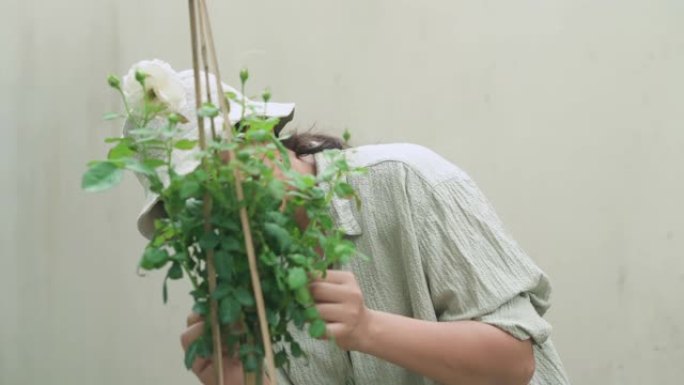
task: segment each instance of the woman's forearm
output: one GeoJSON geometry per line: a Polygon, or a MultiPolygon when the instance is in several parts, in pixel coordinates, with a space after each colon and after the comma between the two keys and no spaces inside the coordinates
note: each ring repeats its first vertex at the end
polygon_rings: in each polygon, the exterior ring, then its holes
{"type": "Polygon", "coordinates": [[[376,356],[447,385],[527,385],[534,372],[534,358],[531,340],[522,341],[495,327],[484,323],[474,321],[430,322],[378,311],[370,311],[367,329],[357,350],[376,356]]]}

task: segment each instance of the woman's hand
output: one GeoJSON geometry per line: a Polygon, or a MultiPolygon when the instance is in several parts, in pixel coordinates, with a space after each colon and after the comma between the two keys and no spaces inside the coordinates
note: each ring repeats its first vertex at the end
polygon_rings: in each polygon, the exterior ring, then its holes
{"type": "MultiPolygon", "coordinates": [[[[243,373],[241,361],[236,357],[227,357],[225,348],[223,349],[224,354],[222,358],[223,364],[223,373],[224,383],[220,385],[243,385],[243,373]]],[[[201,336],[204,330],[204,321],[197,313],[191,313],[187,319],[187,329],[181,334],[181,344],[185,352],[192,342],[201,336]]],[[[215,370],[211,359],[197,357],[192,365],[192,371],[204,385],[215,385],[215,370]]]]}
{"type": "Polygon", "coordinates": [[[311,293],[321,317],[327,324],[326,333],[328,337],[333,337],[338,346],[345,350],[362,350],[362,345],[366,340],[369,325],[371,321],[372,312],[365,306],[362,292],[353,274],[347,271],[333,270],[328,270],[325,278],[317,279],[310,284],[311,293]]]}

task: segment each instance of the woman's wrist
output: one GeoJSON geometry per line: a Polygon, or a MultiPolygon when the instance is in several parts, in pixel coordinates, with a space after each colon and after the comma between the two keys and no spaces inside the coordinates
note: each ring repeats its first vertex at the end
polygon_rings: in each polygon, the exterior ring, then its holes
{"type": "Polygon", "coordinates": [[[371,352],[376,339],[377,333],[383,329],[380,324],[382,321],[382,312],[370,309],[366,309],[363,322],[359,326],[359,331],[356,343],[352,350],[358,351],[363,353],[372,354],[371,352]]]}

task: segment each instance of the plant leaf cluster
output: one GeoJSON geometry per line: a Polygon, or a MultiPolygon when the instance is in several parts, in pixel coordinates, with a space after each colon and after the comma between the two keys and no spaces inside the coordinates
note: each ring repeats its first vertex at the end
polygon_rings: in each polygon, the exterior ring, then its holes
{"type": "MultiPolygon", "coordinates": [[[[192,283],[193,311],[207,317],[210,299],[216,299],[224,343],[231,352],[237,351],[247,372],[260,369],[264,354],[239,212],[242,206],[247,210],[256,253],[271,339],[278,350],[274,354],[277,366],[286,365],[291,358],[306,355],[287,329],[290,323],[300,329],[307,328],[311,337],[322,337],[326,328],[314,306],[308,286],[313,277],[322,277],[329,268],[344,263],[357,254],[354,245],[334,223],[329,210],[332,199],[338,198],[359,200],[354,190],[346,181],[346,175],[364,170],[350,167],[341,151],[329,149],[323,153],[329,166],[315,175],[301,174],[292,168],[287,150],[272,132],[279,120],[252,115],[245,116],[227,141],[222,134],[207,139],[206,147],[199,152],[199,142],[179,136],[179,126],[187,122],[187,118],[165,111],[150,95],[142,108],[129,109],[125,94],[121,93],[127,111],[122,114],[107,114],[106,119],[125,117],[136,126],[125,137],[106,139],[111,146],[106,160],[91,162],[82,180],[82,187],[88,191],[102,191],[119,184],[126,169],[143,176],[151,191],[159,196],[167,215],[155,220],[155,233],[145,248],[139,263],[141,269],[165,271],[162,300],[167,301],[167,281],[187,278],[192,283]],[[202,166],[181,175],[175,168],[173,153],[193,150],[202,166]],[[208,288],[207,253],[213,250],[217,285],[212,293],[208,288]],[[244,198],[241,202],[235,193],[236,175],[241,175],[244,198]],[[204,219],[208,201],[211,230],[205,232],[204,219]],[[165,122],[161,127],[150,124],[161,119],[165,122]],[[228,151],[235,156],[226,160],[228,151]]],[[[188,368],[197,356],[209,357],[213,349],[209,321],[203,334],[186,351],[185,363],[188,368]]],[[[215,118],[220,110],[214,105],[206,102],[198,112],[199,117],[215,118]]],[[[120,92],[120,82],[110,76],[107,83],[120,92]]],[[[263,99],[270,98],[270,90],[263,99]]]]}

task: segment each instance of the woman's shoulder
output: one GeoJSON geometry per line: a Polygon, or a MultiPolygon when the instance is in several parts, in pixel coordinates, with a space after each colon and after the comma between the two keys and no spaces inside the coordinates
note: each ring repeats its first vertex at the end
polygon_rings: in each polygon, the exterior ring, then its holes
{"type": "Polygon", "coordinates": [[[458,166],[441,155],[429,148],[418,144],[408,143],[388,143],[384,144],[363,145],[345,150],[349,163],[353,166],[374,169],[383,169],[388,171],[401,170],[409,170],[417,175],[428,184],[432,186],[449,179],[458,178],[470,179],[467,173],[458,166]]]}

